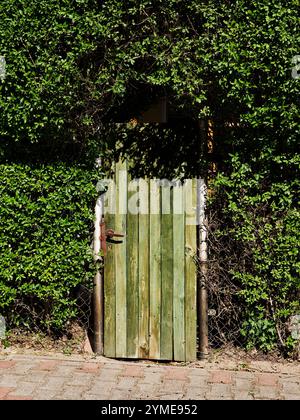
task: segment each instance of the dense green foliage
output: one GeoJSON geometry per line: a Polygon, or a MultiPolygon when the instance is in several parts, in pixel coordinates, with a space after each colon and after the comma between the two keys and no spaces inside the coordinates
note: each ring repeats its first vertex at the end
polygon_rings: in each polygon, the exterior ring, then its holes
{"type": "MultiPolygon", "coordinates": [[[[298,153],[300,109],[299,102],[299,79],[292,79],[292,58],[299,53],[299,0],[190,0],[99,1],[95,0],[2,0],[0,4],[0,55],[6,56],[7,76],[0,84],[0,153],[7,165],[21,156],[31,161],[44,159],[91,162],[100,153],[109,161],[119,153],[130,157],[136,164],[136,173],[150,173],[165,177],[185,173],[189,175],[202,173],[208,159],[218,162],[220,176],[217,181],[218,195],[213,205],[224,221],[217,234],[225,240],[229,235],[245,264],[239,264],[227,275],[239,288],[239,305],[243,305],[243,332],[247,344],[269,349],[278,341],[289,347],[291,343],[288,332],[287,322],[290,315],[299,312],[299,282],[297,246],[299,226],[298,195],[298,153]],[[169,125],[160,135],[156,126],[139,127],[117,126],[110,122],[125,122],[141,113],[157,96],[168,96],[169,125]],[[214,121],[215,153],[206,157],[205,142],[197,148],[197,118],[214,121]]],[[[86,181],[87,195],[81,199],[89,201],[91,183],[86,181]]],[[[87,220],[74,208],[74,220],[87,220]]],[[[7,295],[16,293],[16,289],[6,290],[7,295]]],[[[218,256],[221,265],[223,253],[218,256]]]]}
{"type": "Polygon", "coordinates": [[[215,198],[217,203],[212,202],[212,208],[217,208],[223,225],[216,233],[216,240],[223,242],[223,252],[231,262],[230,273],[231,280],[237,286],[236,303],[242,309],[241,318],[241,333],[248,348],[258,347],[264,350],[271,350],[278,344],[284,352],[290,350],[296,345],[290,334],[290,316],[300,313],[300,262],[299,258],[300,224],[300,212],[297,200],[300,192],[299,163],[299,155],[290,158],[261,153],[258,159],[253,159],[244,164],[237,155],[233,155],[231,169],[226,177],[223,173],[217,177],[216,186],[218,193],[215,198]]]}
{"type": "Polygon", "coordinates": [[[92,285],[94,269],[91,246],[91,230],[93,223],[93,207],[95,199],[94,175],[91,171],[84,168],[61,164],[47,165],[1,164],[0,169],[0,196],[1,200],[0,221],[1,226],[0,237],[0,270],[1,274],[0,289],[0,313],[5,316],[10,325],[24,325],[34,328],[50,329],[59,331],[66,326],[66,322],[74,317],[76,313],[75,296],[74,291],[79,284],[92,285]]]}
{"type": "Polygon", "coordinates": [[[74,143],[99,133],[102,122],[123,119],[139,111],[156,95],[167,94],[171,106],[185,110],[190,117],[206,116],[218,118],[240,119],[252,127],[267,128],[295,139],[300,131],[295,119],[299,114],[298,87],[291,76],[292,58],[298,53],[299,37],[298,0],[217,1],[213,0],[186,2],[182,0],[134,1],[62,0],[36,1],[2,0],[0,7],[0,50],[7,60],[7,78],[0,86],[0,134],[3,139],[44,140],[51,135],[51,140],[71,138],[74,143]]]}

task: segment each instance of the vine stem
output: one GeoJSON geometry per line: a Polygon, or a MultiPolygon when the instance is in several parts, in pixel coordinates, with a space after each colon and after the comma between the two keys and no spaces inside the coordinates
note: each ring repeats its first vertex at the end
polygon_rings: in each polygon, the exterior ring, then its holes
{"type": "Polygon", "coordinates": [[[277,334],[280,344],[283,350],[285,349],[285,345],[283,340],[282,337],[281,333],[276,320],[275,311],[273,301],[270,295],[269,297],[269,301],[272,314],[272,316],[274,321],[277,334]]]}

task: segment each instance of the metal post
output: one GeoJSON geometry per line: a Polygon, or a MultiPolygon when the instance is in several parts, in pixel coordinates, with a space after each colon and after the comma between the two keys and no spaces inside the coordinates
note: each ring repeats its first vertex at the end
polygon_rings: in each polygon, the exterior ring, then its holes
{"type": "Polygon", "coordinates": [[[94,326],[93,330],[94,336],[93,351],[98,354],[103,355],[103,329],[104,325],[103,302],[103,279],[101,269],[98,265],[102,262],[100,254],[101,246],[101,238],[100,240],[101,232],[102,210],[102,199],[103,198],[99,197],[96,203],[95,210],[95,217],[94,240],[93,244],[94,256],[94,260],[97,266],[97,271],[94,279],[93,296],[93,312],[94,326]]]}
{"type": "Polygon", "coordinates": [[[198,235],[198,254],[199,268],[197,290],[198,306],[197,304],[198,312],[199,336],[199,358],[202,359],[206,358],[208,354],[208,307],[207,284],[208,263],[207,252],[207,229],[206,224],[207,222],[205,214],[207,188],[204,180],[199,178],[198,183],[199,216],[198,235]]]}
{"type": "MultiPolygon", "coordinates": [[[[206,213],[207,191],[207,187],[205,179],[198,179],[198,218],[199,216],[197,234],[197,248],[199,267],[197,279],[197,313],[199,337],[199,359],[205,359],[208,355],[208,305],[207,282],[208,266],[207,243],[207,222],[206,213]]],[[[207,148],[207,134],[205,121],[201,120],[200,123],[200,145],[202,154],[206,154],[207,148]]]]}

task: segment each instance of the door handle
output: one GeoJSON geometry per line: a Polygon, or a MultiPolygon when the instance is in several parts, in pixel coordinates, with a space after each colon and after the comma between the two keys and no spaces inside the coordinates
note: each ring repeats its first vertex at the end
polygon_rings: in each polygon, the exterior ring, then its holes
{"type": "Polygon", "coordinates": [[[124,234],[115,232],[112,228],[106,229],[106,225],[105,222],[101,222],[100,225],[100,234],[101,248],[103,252],[104,257],[105,256],[107,252],[107,242],[114,244],[119,244],[123,242],[122,240],[118,240],[113,238],[122,238],[126,235],[124,234]]]}

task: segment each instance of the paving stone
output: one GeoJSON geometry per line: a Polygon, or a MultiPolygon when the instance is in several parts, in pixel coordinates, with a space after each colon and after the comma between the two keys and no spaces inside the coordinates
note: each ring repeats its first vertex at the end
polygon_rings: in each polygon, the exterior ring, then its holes
{"type": "Polygon", "coordinates": [[[40,385],[44,384],[44,383],[49,375],[50,374],[46,371],[29,371],[27,375],[23,375],[22,378],[27,382],[32,382],[37,384],[40,385]]]}
{"type": "Polygon", "coordinates": [[[237,378],[235,380],[235,388],[239,391],[248,391],[253,387],[252,382],[252,380],[245,379],[241,379],[237,378]]]}
{"type": "Polygon", "coordinates": [[[208,379],[202,376],[201,377],[197,377],[193,376],[195,377],[190,378],[188,385],[188,389],[189,387],[194,388],[200,388],[207,387],[208,385],[208,379]]]}
{"type": "Polygon", "coordinates": [[[288,400],[298,400],[298,401],[300,400],[300,396],[299,393],[297,394],[290,394],[284,397],[286,398],[283,399],[288,400]]]}
{"type": "Polygon", "coordinates": [[[108,399],[109,395],[110,394],[101,394],[103,395],[95,394],[89,394],[89,393],[84,395],[84,400],[104,400],[108,399]]]}
{"type": "Polygon", "coordinates": [[[210,382],[214,383],[227,384],[231,384],[232,382],[232,373],[228,371],[213,371],[210,376],[209,381],[210,382]]]}
{"type": "Polygon", "coordinates": [[[199,378],[200,377],[208,377],[210,373],[207,369],[199,368],[193,368],[188,370],[188,375],[190,378],[195,377],[199,378]]]}
{"type": "Polygon", "coordinates": [[[153,397],[149,398],[149,396],[143,393],[137,392],[134,397],[136,401],[137,400],[150,400],[154,399],[153,397]]]}
{"type": "Polygon", "coordinates": [[[131,391],[134,387],[136,385],[137,381],[135,377],[120,377],[117,383],[117,388],[119,389],[123,389],[131,391]]]}
{"type": "Polygon", "coordinates": [[[211,399],[232,399],[233,395],[233,393],[230,385],[221,383],[213,383],[211,389],[211,390],[208,395],[209,396],[213,398],[211,399]]]}
{"type": "Polygon", "coordinates": [[[5,397],[5,400],[32,400],[33,398],[29,396],[14,395],[10,395],[10,394],[5,397]]]}
{"type": "Polygon", "coordinates": [[[188,381],[188,369],[183,368],[179,368],[175,369],[176,368],[170,368],[168,371],[167,369],[164,375],[164,379],[188,381]]]}
{"type": "Polygon", "coordinates": [[[99,373],[101,367],[103,367],[103,365],[99,363],[93,363],[85,362],[87,363],[82,363],[78,369],[79,371],[87,373],[99,373]]]}
{"type": "Polygon", "coordinates": [[[163,395],[163,400],[182,400],[184,396],[184,394],[179,392],[177,393],[167,393],[163,395]]]}
{"type": "Polygon", "coordinates": [[[179,380],[165,380],[159,387],[159,391],[163,393],[173,394],[174,393],[179,392],[183,392],[185,384],[183,381],[179,380]]]}
{"type": "Polygon", "coordinates": [[[10,392],[14,391],[15,388],[11,387],[0,387],[0,399],[2,399],[7,396],[10,392]]]}
{"type": "Polygon", "coordinates": [[[252,394],[248,392],[244,391],[236,391],[234,394],[234,400],[254,400],[254,398],[252,394]]]}
{"type": "Polygon", "coordinates": [[[110,359],[109,364],[108,362],[104,363],[103,364],[103,368],[106,370],[116,370],[120,371],[120,372],[124,370],[124,369],[127,365],[123,364],[124,362],[121,364],[115,360],[114,359],[110,359]]]}
{"type": "Polygon", "coordinates": [[[279,389],[278,387],[266,386],[261,386],[259,389],[260,398],[261,397],[265,399],[269,399],[272,398],[272,399],[280,397],[279,396],[279,389]]]}
{"type": "Polygon", "coordinates": [[[144,376],[144,377],[142,380],[143,383],[158,384],[162,383],[163,381],[163,376],[159,371],[155,372],[151,371],[145,371],[144,376]]]}
{"type": "Polygon", "coordinates": [[[41,387],[43,388],[40,388],[36,391],[33,394],[33,399],[36,400],[50,400],[54,399],[55,396],[60,394],[60,392],[61,388],[53,389],[47,388],[41,387]]]}
{"type": "Polygon", "coordinates": [[[295,375],[279,375],[279,378],[280,382],[296,383],[296,384],[300,385],[300,373],[299,375],[295,373],[295,375]]]}
{"type": "Polygon", "coordinates": [[[206,390],[204,389],[188,389],[184,396],[184,399],[191,400],[204,400],[206,395],[206,390]]]}
{"type": "Polygon", "coordinates": [[[98,382],[100,381],[96,382],[90,387],[89,388],[88,392],[92,394],[101,394],[105,393],[110,392],[112,388],[116,386],[117,385],[113,382],[98,382]]]}
{"type": "Polygon", "coordinates": [[[144,376],[154,374],[164,375],[166,371],[166,366],[164,365],[154,365],[150,366],[143,367],[144,369],[144,376]]]}
{"type": "Polygon", "coordinates": [[[72,377],[77,368],[76,363],[75,365],[74,363],[70,365],[62,364],[58,366],[57,367],[51,374],[53,376],[57,376],[62,377],[60,376],[68,377],[72,377]]]}
{"type": "Polygon", "coordinates": [[[53,390],[57,390],[61,388],[65,385],[67,379],[65,378],[67,377],[58,376],[60,377],[49,377],[45,380],[42,388],[44,389],[53,390]]]}
{"type": "Polygon", "coordinates": [[[61,362],[53,360],[45,361],[43,361],[39,362],[37,366],[35,368],[36,370],[47,371],[52,371],[58,367],[61,363],[61,362]]]}
{"type": "Polygon", "coordinates": [[[259,393],[258,398],[261,399],[268,400],[279,399],[280,396],[279,393],[278,389],[274,387],[273,387],[264,386],[259,388],[259,393]]]}
{"type": "Polygon", "coordinates": [[[296,382],[291,382],[284,380],[286,381],[281,381],[282,389],[284,393],[297,394],[297,393],[300,394],[300,384],[296,382]]]}
{"type": "Polygon", "coordinates": [[[234,372],[234,379],[237,380],[239,379],[244,380],[251,381],[255,379],[255,375],[251,372],[241,371],[237,371],[239,372],[234,372]]]}
{"type": "Polygon", "coordinates": [[[6,361],[4,360],[5,361],[0,361],[0,369],[9,369],[14,367],[16,363],[15,361],[11,361],[11,360],[6,361]]]}
{"type": "Polygon", "coordinates": [[[143,377],[144,375],[144,371],[143,367],[139,366],[134,366],[134,365],[132,366],[126,366],[126,367],[122,373],[121,375],[125,376],[134,377],[143,377]]]}
{"type": "Polygon", "coordinates": [[[31,370],[36,366],[36,362],[28,363],[27,361],[26,363],[22,362],[17,362],[13,368],[14,375],[15,374],[20,375],[24,375],[29,373],[30,372],[32,374],[31,370]]]}
{"type": "Polygon", "coordinates": [[[129,392],[126,390],[122,389],[113,389],[108,399],[111,400],[128,400],[129,398],[129,392]]]}
{"type": "Polygon", "coordinates": [[[98,376],[99,378],[99,380],[106,382],[116,382],[116,381],[120,374],[120,370],[111,370],[104,368],[103,368],[98,376]]]}
{"type": "Polygon", "coordinates": [[[256,378],[257,384],[260,386],[277,386],[278,382],[278,376],[274,374],[268,373],[261,373],[256,376],[256,378]]]}
{"type": "Polygon", "coordinates": [[[83,372],[77,373],[77,372],[73,374],[72,377],[68,377],[66,380],[66,384],[68,385],[75,386],[77,385],[82,386],[80,385],[85,386],[91,384],[93,377],[91,374],[83,372]]]}
{"type": "Polygon", "coordinates": [[[22,395],[31,396],[38,387],[38,385],[34,383],[30,382],[23,382],[23,381],[19,383],[17,388],[14,391],[14,395],[19,396],[24,396],[22,395]]]}
{"type": "Polygon", "coordinates": [[[152,395],[157,394],[157,386],[154,384],[145,383],[141,383],[139,382],[137,387],[138,391],[138,393],[146,396],[149,397],[152,395]]]}
{"type": "Polygon", "coordinates": [[[78,400],[82,399],[82,395],[85,390],[86,392],[86,388],[78,386],[65,386],[62,391],[60,397],[62,398],[60,399],[78,400]]]}
{"type": "Polygon", "coordinates": [[[231,400],[231,398],[226,396],[221,396],[217,394],[215,394],[207,393],[206,396],[206,400],[231,400]]]}
{"type": "Polygon", "coordinates": [[[23,377],[22,377],[15,375],[9,374],[5,374],[0,376],[0,388],[1,386],[10,387],[17,387],[18,384],[23,377]]]}

